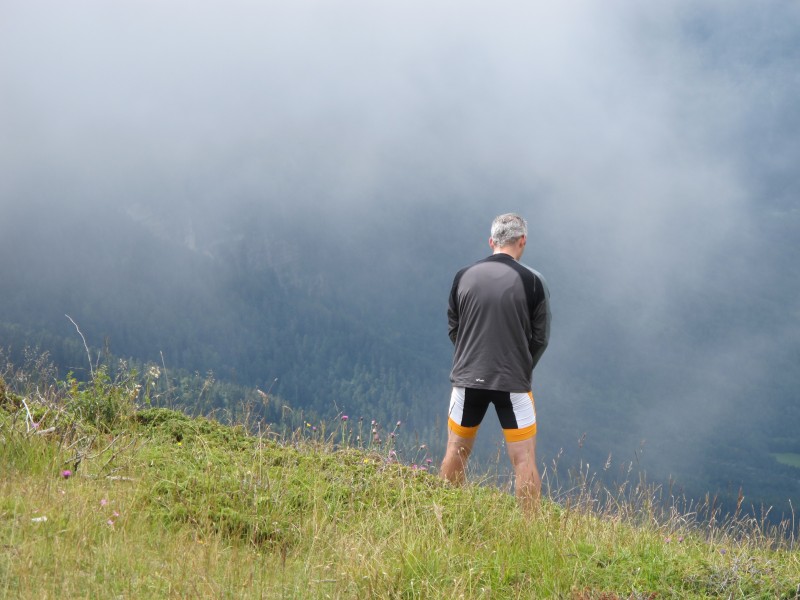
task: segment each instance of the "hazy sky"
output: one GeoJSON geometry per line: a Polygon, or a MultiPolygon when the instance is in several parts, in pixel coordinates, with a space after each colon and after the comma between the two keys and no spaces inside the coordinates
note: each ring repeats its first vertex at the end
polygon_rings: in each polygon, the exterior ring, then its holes
{"type": "Polygon", "coordinates": [[[231,2],[45,2],[5,0],[0,6],[0,111],[3,204],[17,202],[20,189],[38,188],[53,201],[154,204],[215,210],[249,201],[280,206],[310,200],[334,211],[375,208],[394,186],[405,186],[407,203],[478,203],[480,219],[507,205],[530,213],[530,220],[605,259],[627,257],[632,274],[653,266],[688,271],[685,276],[702,276],[705,255],[743,225],[762,174],[789,177],[798,156],[797,109],[800,7],[795,3],[697,2],[369,2],[363,1],[231,2]]]}
{"type": "MultiPolygon", "coordinates": [[[[302,231],[324,225],[373,245],[389,230],[417,245],[446,246],[447,269],[485,253],[489,219],[496,213],[516,209],[530,218],[532,239],[526,258],[546,275],[566,307],[554,348],[567,354],[606,307],[622,307],[625,317],[617,342],[647,349],[660,342],[662,315],[712,283],[713,294],[736,284],[746,272],[765,285],[797,276],[797,272],[776,272],[781,240],[797,240],[800,149],[800,3],[789,1],[546,2],[498,1],[195,1],[159,0],[73,1],[0,0],[0,235],[21,225],[9,217],[21,203],[117,206],[133,217],[176,228],[194,245],[193,228],[235,221],[235,216],[258,206],[302,231]],[[442,237],[433,241],[404,230],[402,216],[428,211],[442,237]]],[[[765,342],[747,329],[737,341],[709,349],[708,368],[715,373],[735,371],[749,349],[765,342]]],[[[718,407],[728,387],[711,385],[700,397],[682,398],[679,405],[718,407]]],[[[795,342],[800,318],[796,297],[786,311],[790,318],[772,343],[795,342]]]]}

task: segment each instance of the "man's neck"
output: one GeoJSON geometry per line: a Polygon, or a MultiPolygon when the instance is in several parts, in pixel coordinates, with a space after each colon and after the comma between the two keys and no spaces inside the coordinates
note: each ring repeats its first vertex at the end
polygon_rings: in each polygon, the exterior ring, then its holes
{"type": "Polygon", "coordinates": [[[502,248],[495,248],[493,254],[504,254],[508,256],[517,261],[519,261],[519,257],[518,257],[513,253],[513,249],[506,247],[502,248]]]}

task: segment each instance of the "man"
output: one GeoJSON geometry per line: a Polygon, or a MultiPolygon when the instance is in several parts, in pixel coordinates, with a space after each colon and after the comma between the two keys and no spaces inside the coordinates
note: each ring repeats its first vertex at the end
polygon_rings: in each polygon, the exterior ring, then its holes
{"type": "Polygon", "coordinates": [[[453,366],[450,377],[453,386],[449,408],[447,448],[439,476],[457,484],[464,482],[464,471],[480,424],[490,404],[494,404],[507,444],[507,451],[515,473],[516,495],[523,509],[530,513],[538,506],[541,490],[541,482],[535,459],[536,417],[531,385],[532,372],[548,344],[550,325],[549,294],[545,281],[540,274],[519,262],[527,242],[527,222],[517,214],[510,213],[497,216],[492,223],[489,244],[493,251],[492,255],[459,271],[454,278],[448,306],[449,334],[455,348],[453,366]]]}

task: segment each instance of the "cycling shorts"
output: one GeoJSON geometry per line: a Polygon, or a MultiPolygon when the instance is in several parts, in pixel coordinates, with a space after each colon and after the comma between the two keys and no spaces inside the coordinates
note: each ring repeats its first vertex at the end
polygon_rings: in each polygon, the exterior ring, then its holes
{"type": "Polygon", "coordinates": [[[459,387],[453,387],[450,402],[448,424],[450,430],[463,438],[474,438],[490,404],[494,404],[506,441],[511,442],[523,441],[535,437],[537,428],[533,392],[520,393],[459,387]]]}

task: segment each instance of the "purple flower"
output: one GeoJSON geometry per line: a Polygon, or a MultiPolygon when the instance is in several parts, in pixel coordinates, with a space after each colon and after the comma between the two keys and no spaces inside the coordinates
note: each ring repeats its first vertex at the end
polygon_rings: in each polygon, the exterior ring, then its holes
{"type": "Polygon", "coordinates": [[[61,472],[61,476],[66,479],[72,476],[72,471],[67,469],[68,470],[64,470],[61,472]]]}
{"type": "Polygon", "coordinates": [[[349,418],[348,415],[342,415],[341,420],[344,421],[348,421],[349,418]]]}

